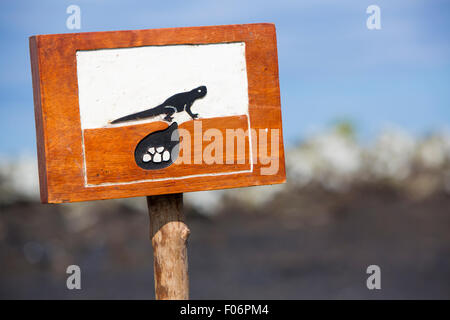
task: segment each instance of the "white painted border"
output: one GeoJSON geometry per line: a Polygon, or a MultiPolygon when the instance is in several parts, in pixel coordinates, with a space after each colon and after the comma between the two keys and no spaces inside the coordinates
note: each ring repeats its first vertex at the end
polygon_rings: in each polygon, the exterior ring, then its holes
{"type": "MultiPolygon", "coordinates": [[[[88,188],[99,187],[135,184],[137,183],[154,182],[176,180],[181,180],[194,178],[198,177],[209,176],[220,176],[236,174],[240,174],[249,173],[253,172],[254,166],[253,151],[253,147],[251,129],[250,117],[249,113],[248,82],[248,78],[247,67],[245,59],[244,59],[245,65],[244,68],[245,76],[245,80],[247,95],[247,108],[245,115],[247,116],[248,128],[247,130],[249,138],[249,151],[250,169],[237,171],[216,173],[203,174],[191,175],[176,177],[165,178],[155,179],[145,179],[125,182],[109,183],[109,182],[97,184],[89,184],[87,177],[87,169],[85,150],[84,131],[82,128],[82,142],[83,164],[84,186],[88,188]]],[[[110,49],[88,50],[89,52],[103,50],[124,50],[130,48],[118,48],[116,49],[110,49]]],[[[244,57],[245,58],[245,43],[241,42],[236,42],[242,45],[243,44],[244,53],[244,57]]],[[[136,121],[135,124],[148,122],[150,121],[136,121]]],[[[204,44],[203,46],[210,46],[214,44],[204,44]]],[[[174,45],[169,45],[167,46],[161,46],[164,47],[169,47],[174,45]]],[[[80,124],[82,121],[80,112],[80,114],[80,124]]],[[[150,122],[159,120],[160,119],[155,119],[150,122]]],[[[223,44],[229,44],[228,42],[223,44]]],[[[129,123],[125,125],[132,124],[129,123]]],[[[78,58],[78,51],[77,56],[78,58]]]]}

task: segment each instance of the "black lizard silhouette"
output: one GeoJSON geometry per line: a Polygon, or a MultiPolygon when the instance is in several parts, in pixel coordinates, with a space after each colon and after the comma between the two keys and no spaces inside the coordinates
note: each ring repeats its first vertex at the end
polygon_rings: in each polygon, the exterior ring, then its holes
{"type": "Polygon", "coordinates": [[[157,115],[165,114],[164,120],[171,122],[173,118],[172,115],[176,112],[181,112],[185,111],[194,119],[198,117],[198,114],[192,114],[191,107],[195,100],[202,98],[207,94],[207,90],[206,86],[200,86],[190,91],[186,92],[179,93],[172,96],[167,99],[161,104],[153,108],[132,114],[116,119],[111,122],[113,124],[127,121],[143,119],[145,118],[159,116],[157,115]]]}

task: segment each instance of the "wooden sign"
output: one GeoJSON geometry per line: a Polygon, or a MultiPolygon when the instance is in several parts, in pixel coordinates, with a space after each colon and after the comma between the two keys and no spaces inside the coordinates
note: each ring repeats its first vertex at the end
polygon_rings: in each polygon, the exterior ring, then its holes
{"type": "Polygon", "coordinates": [[[275,28],[272,24],[240,25],[48,35],[30,36],[30,48],[33,82],[41,198],[42,202],[55,203],[163,194],[280,183],[285,182],[285,173],[275,28]]]}

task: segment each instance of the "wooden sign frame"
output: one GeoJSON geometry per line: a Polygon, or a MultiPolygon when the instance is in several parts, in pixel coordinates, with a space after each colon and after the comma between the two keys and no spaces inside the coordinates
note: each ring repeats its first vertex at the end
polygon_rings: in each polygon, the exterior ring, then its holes
{"type": "Polygon", "coordinates": [[[238,25],[141,30],[31,36],[29,40],[32,71],[37,139],[41,201],[45,203],[57,203],[153,195],[281,183],[285,182],[285,166],[281,119],[281,111],[275,26],[270,24],[238,25]],[[263,156],[257,144],[253,144],[250,151],[255,157],[250,170],[237,173],[194,175],[187,175],[175,179],[167,178],[156,180],[125,181],[121,183],[100,183],[96,185],[86,184],[86,167],[84,155],[84,143],[80,118],[76,55],[78,51],[88,50],[188,44],[192,45],[229,43],[244,42],[247,73],[249,109],[248,113],[251,130],[279,130],[279,139],[277,157],[278,169],[274,174],[266,175],[261,173],[261,169],[267,165],[258,160],[263,156]]]}

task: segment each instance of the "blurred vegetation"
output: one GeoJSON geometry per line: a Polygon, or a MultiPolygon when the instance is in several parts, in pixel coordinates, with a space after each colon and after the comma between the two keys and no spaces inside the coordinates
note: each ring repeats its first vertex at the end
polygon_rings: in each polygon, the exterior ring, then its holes
{"type": "MultiPolygon", "coordinates": [[[[329,129],[317,134],[286,150],[287,184],[190,193],[185,193],[185,208],[191,232],[189,243],[191,298],[279,299],[312,298],[450,298],[450,214],[450,135],[445,130],[422,137],[413,137],[399,128],[386,128],[369,144],[362,146],[358,142],[355,124],[345,119],[334,122],[329,129]],[[383,289],[376,294],[365,287],[365,268],[371,264],[380,264],[383,274],[383,289]]],[[[38,204],[37,164],[33,157],[24,155],[15,159],[0,159],[0,298],[153,298],[152,258],[148,230],[148,217],[145,198],[137,198],[54,205],[38,204]],[[81,293],[65,290],[66,267],[71,264],[81,265],[83,277],[81,293]]]]}

